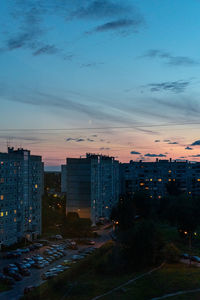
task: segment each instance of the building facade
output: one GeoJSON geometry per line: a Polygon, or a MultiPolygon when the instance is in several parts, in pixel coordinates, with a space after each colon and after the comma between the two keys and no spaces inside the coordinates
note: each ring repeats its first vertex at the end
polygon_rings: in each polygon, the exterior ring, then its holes
{"type": "Polygon", "coordinates": [[[41,199],[43,192],[43,171],[44,167],[40,156],[34,156],[30,154],[30,151],[22,149],[15,150],[12,148],[8,148],[8,153],[0,153],[0,243],[7,246],[17,242],[22,238],[31,239],[37,237],[37,235],[41,234],[41,199]]]}
{"type": "Polygon", "coordinates": [[[81,218],[90,218],[94,224],[103,219],[109,219],[112,208],[117,202],[119,198],[120,189],[119,188],[120,184],[119,179],[119,162],[112,157],[87,153],[85,158],[67,158],[66,169],[62,167],[63,179],[67,173],[66,180],[67,201],[66,206],[67,212],[77,212],[81,218]]]}
{"type": "Polygon", "coordinates": [[[160,160],[157,159],[156,162],[146,162],[140,161],[138,162],[130,161],[130,163],[125,164],[121,164],[122,194],[126,193],[130,194],[134,194],[135,191],[146,190],[149,194],[151,198],[156,199],[160,199],[167,195],[167,191],[166,184],[171,182],[175,182],[180,190],[188,195],[192,197],[200,196],[200,163],[193,163],[186,161],[184,161],[160,160]]]}

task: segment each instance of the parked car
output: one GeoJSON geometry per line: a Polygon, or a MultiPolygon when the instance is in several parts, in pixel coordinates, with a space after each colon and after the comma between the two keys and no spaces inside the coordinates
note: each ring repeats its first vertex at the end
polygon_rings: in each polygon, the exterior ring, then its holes
{"type": "Polygon", "coordinates": [[[200,263],[200,257],[196,256],[192,256],[191,259],[192,261],[200,263]]]}
{"type": "Polygon", "coordinates": [[[26,268],[21,268],[19,271],[19,273],[23,276],[30,276],[31,274],[31,272],[26,268]]]}
{"type": "Polygon", "coordinates": [[[185,259],[189,259],[190,258],[189,254],[185,253],[183,253],[182,255],[181,253],[181,258],[185,259]]]}
{"type": "Polygon", "coordinates": [[[24,288],[24,294],[27,294],[35,289],[35,286],[28,286],[24,288]]]}
{"type": "Polygon", "coordinates": [[[14,285],[15,281],[12,277],[7,276],[1,273],[0,274],[0,282],[5,283],[3,284],[14,285]]]}

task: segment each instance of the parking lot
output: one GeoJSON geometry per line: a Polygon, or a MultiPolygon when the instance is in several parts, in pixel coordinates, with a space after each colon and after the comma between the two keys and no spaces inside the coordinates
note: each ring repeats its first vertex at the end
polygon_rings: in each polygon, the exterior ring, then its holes
{"type": "Polygon", "coordinates": [[[64,242],[60,243],[52,243],[47,246],[43,246],[26,253],[22,253],[21,257],[15,258],[2,258],[6,255],[1,253],[1,264],[0,273],[5,276],[9,276],[14,283],[11,290],[1,293],[0,296],[1,299],[7,299],[11,300],[18,299],[24,294],[24,289],[28,290],[32,287],[37,286],[44,282],[44,280],[58,276],[62,272],[69,268],[71,263],[73,263],[82,258],[93,251],[92,246],[81,246],[77,249],[69,249],[69,242],[64,242]],[[19,268],[22,267],[21,269],[27,269],[29,274],[25,275],[19,268]],[[13,276],[12,272],[17,270],[17,277],[13,276]],[[11,275],[10,276],[9,270],[11,270],[11,275]],[[16,278],[19,276],[21,278],[16,278]]]}
{"type": "MultiPolygon", "coordinates": [[[[15,300],[20,298],[24,293],[24,289],[28,287],[41,285],[47,278],[51,278],[58,275],[66,269],[70,267],[70,264],[75,262],[84,257],[90,253],[92,253],[94,249],[100,247],[107,241],[111,238],[110,233],[110,229],[103,229],[99,231],[100,236],[95,239],[95,245],[78,245],[78,249],[70,250],[69,244],[69,240],[65,240],[56,242],[51,242],[46,246],[39,247],[26,253],[22,253],[19,258],[2,258],[6,255],[3,253],[0,254],[0,273],[3,274],[3,270],[9,266],[9,264],[13,264],[18,263],[27,264],[29,260],[34,260],[34,265],[32,262],[32,266],[26,268],[30,271],[30,275],[24,276],[22,274],[22,280],[18,281],[14,279],[14,284],[11,290],[0,293],[0,300],[15,300]],[[63,251],[63,256],[56,257],[57,253],[63,251]],[[52,255],[54,251],[54,259],[47,261],[52,255]]],[[[73,243],[72,242],[72,249],[77,247],[73,247],[73,243]]]]}

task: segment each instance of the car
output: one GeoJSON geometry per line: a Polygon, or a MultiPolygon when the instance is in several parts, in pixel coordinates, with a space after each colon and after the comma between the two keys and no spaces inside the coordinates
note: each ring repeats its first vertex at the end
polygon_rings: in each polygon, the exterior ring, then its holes
{"type": "Polygon", "coordinates": [[[28,293],[33,291],[35,288],[35,286],[28,286],[24,288],[24,294],[28,294],[28,293]]]}
{"type": "Polygon", "coordinates": [[[31,272],[26,268],[21,268],[19,271],[19,273],[23,276],[30,276],[31,274],[31,272]]]}
{"type": "Polygon", "coordinates": [[[41,275],[41,278],[44,280],[46,280],[54,277],[57,276],[57,273],[48,271],[48,272],[45,273],[41,275]]]}
{"type": "Polygon", "coordinates": [[[32,251],[36,249],[34,245],[30,245],[29,248],[30,251],[32,251]]]}
{"type": "Polygon", "coordinates": [[[18,266],[17,268],[16,264],[10,264],[9,263],[8,268],[13,270],[17,272],[19,271],[18,266]]]}
{"type": "Polygon", "coordinates": [[[22,253],[19,251],[13,251],[12,254],[12,258],[17,258],[21,257],[22,253]]]}
{"type": "Polygon", "coordinates": [[[196,256],[192,256],[191,259],[192,261],[200,263],[200,257],[196,256]]]}
{"type": "Polygon", "coordinates": [[[39,248],[43,247],[43,244],[39,243],[35,243],[34,245],[36,249],[40,249],[39,248]]]}
{"type": "Polygon", "coordinates": [[[42,262],[38,262],[34,264],[34,267],[40,269],[45,267],[44,263],[42,262]]]}
{"type": "Polygon", "coordinates": [[[183,253],[182,255],[181,253],[181,258],[185,259],[189,259],[190,258],[189,254],[185,253],[183,253]]]}
{"type": "Polygon", "coordinates": [[[5,275],[1,273],[0,274],[0,282],[5,283],[3,284],[14,285],[15,284],[15,280],[11,277],[5,275]]]}
{"type": "Polygon", "coordinates": [[[60,240],[64,239],[63,238],[62,235],[57,234],[56,236],[55,234],[55,239],[60,240]]]}
{"type": "Polygon", "coordinates": [[[14,275],[13,273],[13,277],[16,281],[20,281],[24,278],[18,273],[15,273],[14,275]]]}
{"type": "Polygon", "coordinates": [[[30,249],[28,248],[24,248],[22,249],[19,250],[23,253],[26,253],[30,252],[30,249]]]}

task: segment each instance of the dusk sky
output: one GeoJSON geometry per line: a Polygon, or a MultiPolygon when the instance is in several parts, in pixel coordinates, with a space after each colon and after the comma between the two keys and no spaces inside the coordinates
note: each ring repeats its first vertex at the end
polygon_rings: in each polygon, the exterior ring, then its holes
{"type": "Polygon", "coordinates": [[[88,152],[112,155],[122,162],[141,159],[152,162],[157,158],[187,159],[193,161],[200,161],[200,101],[199,97],[200,85],[200,17],[200,0],[142,0],[138,1],[86,0],[0,0],[0,7],[0,121],[0,151],[5,152],[7,145],[28,148],[33,154],[42,155],[46,166],[58,166],[65,161],[66,157],[77,157],[88,152]]]}

